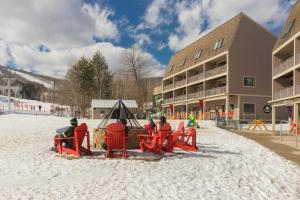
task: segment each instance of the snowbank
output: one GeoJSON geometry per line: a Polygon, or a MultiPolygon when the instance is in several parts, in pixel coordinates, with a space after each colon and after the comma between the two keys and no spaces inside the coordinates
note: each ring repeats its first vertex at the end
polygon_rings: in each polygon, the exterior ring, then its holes
{"type": "MultiPolygon", "coordinates": [[[[198,130],[198,143],[199,151],[195,153],[179,152],[171,157],[165,157],[157,162],[150,162],[131,160],[97,160],[85,158],[81,159],[69,160],[59,157],[54,153],[49,151],[56,128],[65,126],[70,119],[51,116],[37,116],[12,114],[0,116],[0,199],[238,199],[286,199],[300,199],[300,169],[292,163],[278,156],[267,149],[241,136],[214,127],[198,130]]],[[[79,122],[87,122],[90,130],[99,124],[99,120],[83,120],[79,122]]]]}

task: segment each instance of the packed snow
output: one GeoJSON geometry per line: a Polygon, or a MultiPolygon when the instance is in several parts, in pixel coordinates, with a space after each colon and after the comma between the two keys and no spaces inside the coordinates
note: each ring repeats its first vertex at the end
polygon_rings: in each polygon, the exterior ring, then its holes
{"type": "MultiPolygon", "coordinates": [[[[258,144],[241,136],[213,127],[207,122],[197,132],[197,143],[199,151],[195,153],[176,151],[173,156],[166,155],[160,161],[148,162],[139,160],[107,159],[106,160],[85,158],[69,160],[63,157],[58,156],[48,149],[52,146],[52,138],[55,134],[55,129],[66,126],[70,118],[61,118],[53,116],[39,116],[10,114],[0,116],[0,199],[148,199],[238,199],[282,199],[287,200],[300,199],[300,168],[291,162],[284,159],[258,144]]],[[[99,120],[87,120],[83,119],[79,122],[86,122],[91,130],[99,124],[99,120]]],[[[176,123],[172,122],[173,128],[176,123]]]]}

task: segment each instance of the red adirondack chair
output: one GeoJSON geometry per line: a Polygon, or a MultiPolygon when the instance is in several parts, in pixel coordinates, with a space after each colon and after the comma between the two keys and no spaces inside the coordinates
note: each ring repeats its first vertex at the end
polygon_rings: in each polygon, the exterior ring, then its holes
{"type": "Polygon", "coordinates": [[[184,122],[183,121],[179,122],[179,123],[176,127],[174,133],[177,134],[183,134],[184,132],[184,122]]]}
{"type": "Polygon", "coordinates": [[[120,123],[112,123],[107,126],[107,131],[105,139],[107,147],[106,157],[108,158],[115,157],[121,157],[126,158],[126,151],[125,132],[125,125],[124,125],[120,123]],[[116,154],[113,152],[119,152],[118,151],[123,153],[120,154],[116,154]]]}
{"type": "Polygon", "coordinates": [[[177,147],[182,149],[186,151],[197,151],[196,140],[196,129],[192,127],[193,128],[189,128],[188,131],[180,131],[174,132],[172,136],[173,136],[173,147],[177,147]]]}
{"type": "Polygon", "coordinates": [[[158,132],[157,131],[158,122],[159,121],[155,122],[155,127],[153,128],[150,127],[150,124],[145,124],[144,127],[147,131],[148,129],[148,134],[151,135],[158,132]]]}
{"type": "Polygon", "coordinates": [[[58,152],[58,153],[62,154],[63,153],[71,154],[79,156],[86,155],[92,155],[92,153],[90,149],[90,141],[88,128],[86,124],[87,123],[82,123],[81,125],[75,128],[74,133],[74,137],[70,137],[54,138],[54,142],[57,148],[58,152]],[[71,148],[67,148],[62,145],[62,142],[65,140],[72,140],[73,142],[73,147],[71,148]],[[82,144],[85,137],[87,137],[87,148],[83,147],[82,144]]]}
{"type": "Polygon", "coordinates": [[[292,123],[291,122],[290,129],[290,133],[297,134],[299,134],[300,136],[300,124],[292,123]]]}
{"type": "Polygon", "coordinates": [[[158,133],[153,135],[139,135],[140,146],[140,150],[143,152],[146,150],[157,154],[161,154],[163,152],[161,151],[172,152],[173,149],[172,144],[171,128],[169,124],[166,124],[158,130],[158,133]]]}

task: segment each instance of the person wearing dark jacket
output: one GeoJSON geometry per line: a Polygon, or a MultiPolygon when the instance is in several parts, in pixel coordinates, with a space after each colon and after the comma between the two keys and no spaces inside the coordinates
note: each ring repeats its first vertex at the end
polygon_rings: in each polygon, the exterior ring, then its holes
{"type": "Polygon", "coordinates": [[[125,126],[125,136],[127,137],[129,133],[129,128],[127,126],[127,120],[122,118],[121,120],[120,118],[120,122],[125,126]]]}
{"type": "Polygon", "coordinates": [[[170,131],[172,131],[171,128],[170,124],[166,121],[166,117],[165,116],[161,116],[160,118],[159,125],[159,129],[163,128],[162,127],[170,129],[170,131]]]}
{"type": "MultiPolygon", "coordinates": [[[[65,127],[66,128],[57,129],[56,132],[59,133],[54,136],[57,138],[62,138],[73,137],[74,135],[75,128],[77,127],[78,123],[78,122],[76,118],[72,118],[70,121],[71,126],[65,127]]],[[[66,148],[72,148],[73,146],[73,140],[69,140],[65,139],[67,140],[63,140],[63,143],[66,148]]],[[[54,148],[55,152],[57,150],[56,145],[54,148]]]]}

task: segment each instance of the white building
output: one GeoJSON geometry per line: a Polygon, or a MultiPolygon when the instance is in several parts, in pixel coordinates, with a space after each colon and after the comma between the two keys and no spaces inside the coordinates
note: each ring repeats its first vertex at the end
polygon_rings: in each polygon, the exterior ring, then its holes
{"type": "MultiPolygon", "coordinates": [[[[91,103],[92,117],[94,119],[101,119],[105,117],[114,106],[117,102],[118,100],[97,99],[93,99],[91,103]]],[[[138,108],[137,103],[135,100],[122,100],[126,106],[132,113],[136,113],[138,108]]]]}

